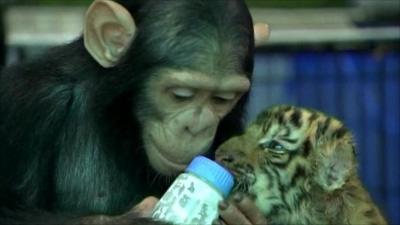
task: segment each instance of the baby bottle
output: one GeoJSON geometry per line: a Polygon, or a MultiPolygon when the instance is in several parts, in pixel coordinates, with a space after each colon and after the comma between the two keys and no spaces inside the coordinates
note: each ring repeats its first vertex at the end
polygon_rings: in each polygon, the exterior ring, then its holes
{"type": "Polygon", "coordinates": [[[225,169],[214,161],[202,156],[198,156],[189,164],[184,173],[180,174],[162,197],[154,209],[152,215],[152,219],[170,222],[174,224],[209,225],[218,217],[218,203],[229,195],[234,183],[233,176],[225,169]]]}

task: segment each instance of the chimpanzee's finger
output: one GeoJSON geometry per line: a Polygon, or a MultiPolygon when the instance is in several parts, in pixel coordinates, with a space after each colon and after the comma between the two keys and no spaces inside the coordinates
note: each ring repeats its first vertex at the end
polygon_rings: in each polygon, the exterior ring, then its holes
{"type": "Polygon", "coordinates": [[[223,201],[224,202],[220,202],[219,207],[219,212],[220,216],[224,222],[228,225],[252,225],[251,223],[246,217],[234,204],[223,201]]]}
{"type": "Polygon", "coordinates": [[[151,196],[144,198],[140,203],[135,206],[134,207],[130,212],[134,213],[142,217],[150,217],[153,210],[155,206],[159,200],[156,198],[152,196],[151,196]]]}
{"type": "Polygon", "coordinates": [[[212,222],[212,225],[227,225],[224,221],[218,218],[216,219],[212,222]]]}
{"type": "Polygon", "coordinates": [[[238,193],[233,196],[233,201],[238,209],[242,212],[251,223],[252,224],[262,225],[266,225],[267,221],[265,217],[257,207],[254,202],[253,200],[252,200],[248,197],[243,195],[243,194],[238,193]]]}

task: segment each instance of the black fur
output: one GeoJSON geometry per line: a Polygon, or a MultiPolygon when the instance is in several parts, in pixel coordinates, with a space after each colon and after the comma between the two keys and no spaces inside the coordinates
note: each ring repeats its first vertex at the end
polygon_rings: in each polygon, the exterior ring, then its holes
{"type": "MultiPolygon", "coordinates": [[[[243,2],[230,0],[219,1],[211,0],[147,0],[138,2],[121,1],[134,16],[138,29],[138,35],[123,62],[114,68],[106,69],[99,66],[84,49],[82,37],[68,45],[51,49],[41,57],[24,63],[6,68],[0,75],[0,224],[22,224],[39,223],[58,224],[69,223],[75,218],[86,215],[103,214],[115,215],[125,212],[144,197],[150,195],[161,196],[168,183],[155,179],[156,173],[150,169],[142,147],[141,128],[135,116],[141,102],[140,94],[153,70],[163,67],[206,72],[217,75],[228,69],[246,73],[250,79],[253,63],[253,34],[251,18],[243,2]]],[[[215,140],[213,149],[229,137],[242,131],[242,121],[247,94],[239,102],[237,106],[220,124],[215,140]]]]}

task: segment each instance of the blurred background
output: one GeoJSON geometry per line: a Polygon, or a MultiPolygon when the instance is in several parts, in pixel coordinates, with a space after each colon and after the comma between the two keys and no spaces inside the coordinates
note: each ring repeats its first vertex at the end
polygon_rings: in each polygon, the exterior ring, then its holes
{"type": "MultiPolygon", "coordinates": [[[[360,166],[359,170],[363,181],[373,198],[383,211],[391,224],[400,224],[400,137],[400,0],[248,0],[254,21],[268,23],[272,31],[270,38],[267,42],[259,42],[256,54],[254,78],[247,120],[251,121],[255,115],[267,106],[278,104],[291,104],[318,109],[343,120],[355,135],[360,166]]],[[[91,0],[24,0],[0,0],[0,65],[16,63],[27,58],[36,56],[49,47],[69,42],[81,34],[83,13],[91,0]]]]}

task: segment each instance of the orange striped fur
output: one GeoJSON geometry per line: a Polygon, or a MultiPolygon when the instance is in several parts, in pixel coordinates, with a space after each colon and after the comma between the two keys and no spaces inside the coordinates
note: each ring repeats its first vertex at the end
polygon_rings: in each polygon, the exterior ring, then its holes
{"type": "Polygon", "coordinates": [[[260,114],[243,135],[232,138],[220,146],[216,153],[216,158],[234,173],[237,182],[236,191],[250,195],[271,224],[316,224],[320,225],[325,224],[340,225],[338,224],[361,225],[388,224],[362,184],[357,174],[357,165],[354,141],[352,135],[339,120],[313,110],[289,106],[277,106],[268,109],[260,114]]]}

